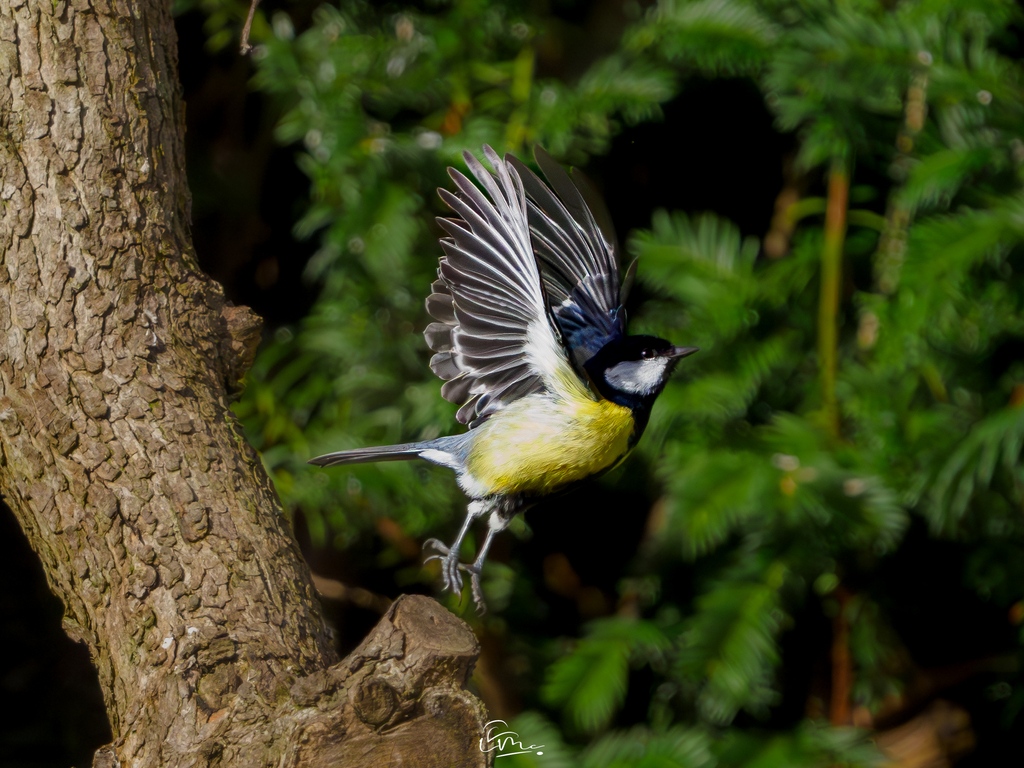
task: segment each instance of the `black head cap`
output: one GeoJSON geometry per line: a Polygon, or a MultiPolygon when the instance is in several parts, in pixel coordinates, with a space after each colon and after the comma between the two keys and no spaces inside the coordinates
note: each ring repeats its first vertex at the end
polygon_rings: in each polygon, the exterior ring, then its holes
{"type": "Polygon", "coordinates": [[[697,347],[679,347],[666,340],[657,337],[642,335],[634,335],[615,340],[604,347],[584,365],[588,374],[602,396],[617,403],[635,408],[645,404],[649,406],[661,391],[679,360],[698,351],[697,347]]]}

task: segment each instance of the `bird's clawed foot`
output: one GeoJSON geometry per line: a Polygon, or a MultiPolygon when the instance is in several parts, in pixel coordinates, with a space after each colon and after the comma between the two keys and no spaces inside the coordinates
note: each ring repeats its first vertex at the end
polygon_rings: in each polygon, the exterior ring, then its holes
{"type": "Polygon", "coordinates": [[[443,585],[445,589],[461,595],[463,584],[463,579],[460,571],[464,571],[470,575],[470,585],[473,598],[478,614],[485,614],[486,608],[480,582],[480,574],[482,570],[482,560],[469,564],[460,563],[457,551],[449,548],[435,537],[424,542],[423,547],[425,551],[432,550],[438,553],[425,558],[424,563],[434,560],[439,560],[441,564],[443,585]]]}
{"type": "Polygon", "coordinates": [[[444,588],[453,592],[462,592],[463,581],[459,571],[461,564],[458,559],[458,552],[452,550],[435,537],[424,542],[423,547],[424,551],[432,550],[438,553],[425,558],[424,563],[434,560],[440,560],[442,568],[442,578],[444,588]]]}

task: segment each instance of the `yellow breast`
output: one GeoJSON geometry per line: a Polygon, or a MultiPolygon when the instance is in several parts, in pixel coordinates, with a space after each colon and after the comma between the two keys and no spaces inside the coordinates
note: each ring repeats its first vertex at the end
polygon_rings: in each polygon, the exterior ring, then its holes
{"type": "Polygon", "coordinates": [[[467,462],[467,471],[461,480],[464,490],[476,497],[497,493],[547,494],[612,467],[626,455],[634,425],[631,410],[608,401],[576,396],[568,397],[544,393],[527,396],[507,406],[478,428],[467,462]]]}

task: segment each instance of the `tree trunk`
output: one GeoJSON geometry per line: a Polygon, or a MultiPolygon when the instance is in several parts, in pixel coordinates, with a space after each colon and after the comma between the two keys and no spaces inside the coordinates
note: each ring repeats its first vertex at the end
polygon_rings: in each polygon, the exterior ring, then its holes
{"type": "Polygon", "coordinates": [[[427,598],[399,599],[360,649],[339,663],[306,567],[261,464],[230,415],[228,401],[253,357],[260,322],[249,310],[228,305],[219,286],[199,271],[191,248],[183,146],[183,107],[176,71],[176,38],[167,2],[0,0],[0,490],[42,561],[50,587],[65,602],[65,631],[88,645],[102,685],[115,742],[97,752],[93,765],[356,766],[382,760],[425,768],[485,765],[478,743],[485,717],[481,704],[462,688],[478,652],[476,640],[466,625],[427,598]]]}

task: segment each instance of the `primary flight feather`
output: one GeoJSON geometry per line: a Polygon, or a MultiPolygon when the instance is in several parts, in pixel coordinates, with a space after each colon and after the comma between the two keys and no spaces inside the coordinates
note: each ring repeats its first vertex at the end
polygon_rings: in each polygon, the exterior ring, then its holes
{"type": "Polygon", "coordinates": [[[441,561],[444,587],[461,592],[463,571],[468,572],[477,609],[485,610],[479,574],[494,537],[515,516],[546,496],[558,493],[621,462],[645,429],[651,408],[678,360],[696,351],[651,336],[627,336],[623,303],[633,267],[621,281],[617,244],[606,210],[584,180],[571,177],[539,147],[534,155],[547,183],[510,154],[502,159],[487,145],[483,151],[494,173],[468,152],[464,157],[476,184],[456,169],[448,169],[457,191],[438,190],[455,217],[438,219],[445,232],[437,279],[425,304],[434,321],[423,332],[432,351],[431,368],[444,382],[441,395],[460,406],[456,418],[470,428],[464,433],[421,442],[334,452],[310,460],[317,466],[420,458],[454,469],[460,486],[470,499],[465,521],[451,548],[432,538],[424,544],[441,561]],[[488,532],[473,564],[459,562],[459,547],[475,518],[488,515],[488,532]]]}

